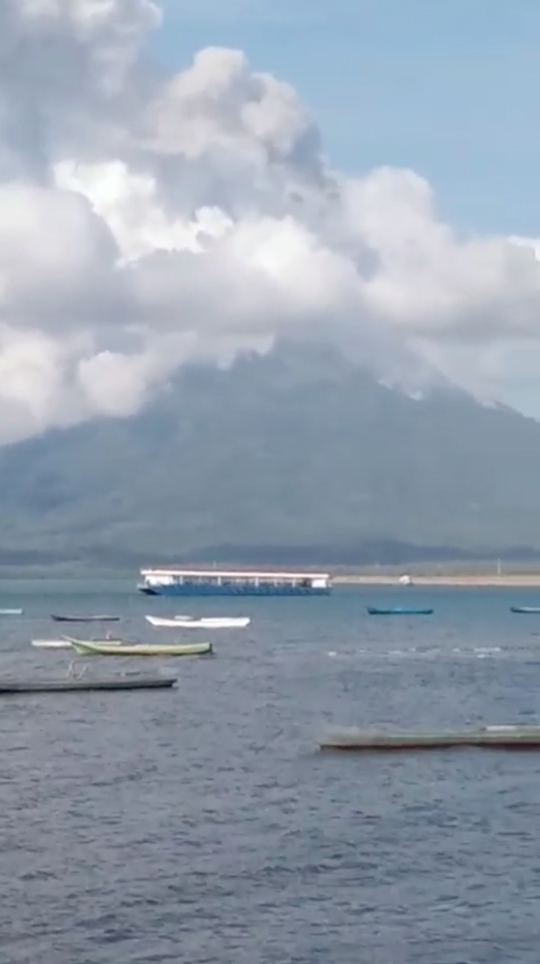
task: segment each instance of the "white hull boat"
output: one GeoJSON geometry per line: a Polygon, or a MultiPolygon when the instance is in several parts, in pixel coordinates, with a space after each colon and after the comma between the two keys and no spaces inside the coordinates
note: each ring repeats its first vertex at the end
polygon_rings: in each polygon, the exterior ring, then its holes
{"type": "Polygon", "coordinates": [[[154,628],[211,629],[240,628],[245,628],[251,621],[249,617],[196,617],[185,615],[179,615],[167,618],[147,615],[145,618],[154,628]]]}
{"type": "Polygon", "coordinates": [[[43,649],[71,649],[70,641],[62,639],[35,639],[31,641],[31,645],[36,648],[43,649]]]}

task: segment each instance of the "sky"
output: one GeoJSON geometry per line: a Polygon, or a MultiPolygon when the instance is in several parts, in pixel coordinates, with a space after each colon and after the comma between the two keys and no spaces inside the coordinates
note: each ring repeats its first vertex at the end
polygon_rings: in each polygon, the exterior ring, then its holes
{"type": "Polygon", "coordinates": [[[41,0],[0,0],[0,445],[101,417],[130,418],[168,387],[181,366],[202,362],[227,367],[243,351],[267,352],[279,338],[332,342],[386,383],[417,394],[445,385],[467,390],[484,402],[506,402],[540,418],[540,218],[536,202],[539,15],[531,2],[396,0],[315,1],[223,0],[41,0]]]}
{"type": "Polygon", "coordinates": [[[540,5],[528,0],[259,0],[164,0],[165,28],[156,35],[153,46],[156,56],[174,70],[186,65],[196,50],[211,44],[244,49],[254,69],[268,71],[291,83],[316,116],[331,163],[353,175],[381,165],[410,167],[429,180],[435,191],[441,216],[465,230],[535,236],[539,230],[539,209],[534,202],[540,170],[540,5]]]}

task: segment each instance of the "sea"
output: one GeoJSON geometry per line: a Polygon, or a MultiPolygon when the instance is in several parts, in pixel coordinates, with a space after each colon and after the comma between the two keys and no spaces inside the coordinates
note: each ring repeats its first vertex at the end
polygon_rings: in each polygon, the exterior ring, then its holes
{"type": "MultiPolygon", "coordinates": [[[[413,964],[539,964],[540,945],[540,753],[473,749],[377,754],[320,752],[319,739],[338,727],[383,725],[422,730],[513,723],[540,723],[540,615],[512,615],[511,604],[540,605],[540,590],[512,589],[337,588],[330,597],[169,600],[137,596],[133,581],[43,580],[1,582],[0,607],[23,607],[24,615],[0,617],[0,665],[3,676],[65,676],[74,658],[69,652],[32,650],[30,639],[59,635],[50,613],[110,613],[122,615],[121,633],[132,640],[173,641],[180,634],[150,627],[143,615],[172,613],[250,615],[248,629],[187,632],[181,638],[214,642],[212,658],[142,661],[86,659],[87,674],[154,670],[179,676],[171,691],[40,694],[0,697],[0,949],[7,964],[413,964]],[[367,605],[432,605],[433,616],[369,617],[367,605]]],[[[78,626],[79,636],[95,634],[96,626],[78,626]]]]}

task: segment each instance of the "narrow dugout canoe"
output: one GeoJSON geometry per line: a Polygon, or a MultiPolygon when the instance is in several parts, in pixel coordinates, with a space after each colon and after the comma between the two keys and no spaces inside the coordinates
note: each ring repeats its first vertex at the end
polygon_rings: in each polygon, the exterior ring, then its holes
{"type": "Polygon", "coordinates": [[[431,733],[365,731],[353,729],[340,731],[324,737],[319,744],[322,750],[354,751],[367,751],[445,749],[459,747],[478,747],[508,749],[530,748],[540,748],[540,726],[504,725],[506,726],[488,726],[479,730],[431,733]]]}

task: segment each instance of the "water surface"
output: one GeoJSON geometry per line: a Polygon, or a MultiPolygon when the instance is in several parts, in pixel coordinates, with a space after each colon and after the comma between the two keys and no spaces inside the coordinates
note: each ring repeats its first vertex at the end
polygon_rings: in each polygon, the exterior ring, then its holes
{"type": "MultiPolygon", "coordinates": [[[[521,590],[338,590],[329,598],[171,601],[138,597],[130,584],[3,583],[0,607],[23,606],[25,616],[0,618],[0,656],[3,673],[64,674],[72,656],[30,649],[29,639],[58,634],[49,612],[116,612],[123,616],[122,631],[132,639],[171,640],[175,634],[153,630],[143,619],[144,612],[238,613],[253,617],[248,630],[187,633],[189,640],[213,639],[216,658],[144,663],[143,669],[176,670],[180,679],[176,691],[35,695],[0,701],[0,937],[4,960],[10,964],[179,964],[466,964],[538,964],[540,875],[537,835],[540,824],[540,754],[467,750],[367,756],[319,754],[316,740],[327,727],[381,722],[414,728],[540,721],[540,617],[511,615],[510,604],[538,604],[540,592],[521,590]],[[436,607],[430,617],[368,617],[364,607],[404,602],[436,607]]],[[[99,670],[118,671],[118,662],[99,660],[99,670]]]]}

